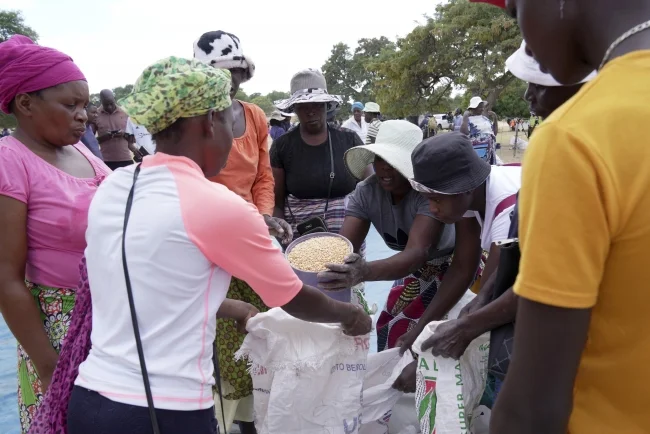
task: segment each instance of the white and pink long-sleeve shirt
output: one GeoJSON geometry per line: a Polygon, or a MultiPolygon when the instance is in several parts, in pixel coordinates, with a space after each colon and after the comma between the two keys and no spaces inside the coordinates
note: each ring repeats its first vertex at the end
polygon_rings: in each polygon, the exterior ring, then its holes
{"type": "MultiPolygon", "coordinates": [[[[213,344],[216,333],[216,314],[226,295],[232,275],[246,281],[270,307],[282,306],[294,298],[303,286],[279,250],[273,245],[262,217],[255,207],[221,185],[207,180],[199,167],[189,159],[158,153],[144,159],[136,184],[134,198],[126,235],[126,254],[144,351],[156,409],[197,410],[213,407],[213,344]]],[[[121,246],[125,208],[135,169],[134,165],[115,171],[98,189],[89,208],[86,256],[92,300],[92,347],[87,360],[82,363],[75,384],[97,392],[114,401],[134,405],[147,406],[129,308],[122,262],[121,246]]]]}

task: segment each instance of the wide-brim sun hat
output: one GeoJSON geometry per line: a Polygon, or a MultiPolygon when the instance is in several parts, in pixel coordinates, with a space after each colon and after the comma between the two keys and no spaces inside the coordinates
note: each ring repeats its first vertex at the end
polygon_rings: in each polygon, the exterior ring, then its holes
{"type": "MultiPolygon", "coordinates": [[[[520,48],[506,60],[506,67],[513,75],[523,81],[538,85],[550,87],[565,86],[555,80],[552,75],[541,71],[539,64],[535,59],[526,52],[526,44],[523,40],[520,48]]],[[[580,83],[584,83],[594,79],[597,71],[593,71],[590,75],[584,78],[580,83]]]]}
{"type": "Polygon", "coordinates": [[[470,109],[474,109],[478,107],[481,103],[488,103],[485,100],[477,96],[476,97],[472,97],[469,103],[468,108],[470,109]]]}
{"type": "Polygon", "coordinates": [[[375,143],[368,145],[357,146],[348,150],[344,155],[344,162],[351,175],[360,180],[364,178],[364,172],[368,165],[374,162],[376,156],[380,157],[408,179],[413,178],[413,168],[411,159],[412,151],[422,142],[423,132],[419,127],[410,122],[402,120],[390,120],[382,123],[379,128],[375,143]]]}
{"type": "Polygon", "coordinates": [[[476,153],[469,138],[458,132],[452,132],[435,136],[424,141],[416,147],[412,154],[413,171],[414,175],[411,179],[411,185],[417,191],[424,193],[435,193],[449,195],[455,195],[471,191],[477,188],[485,182],[491,171],[491,166],[476,153]]]}
{"type": "Polygon", "coordinates": [[[380,113],[380,107],[377,103],[373,102],[370,102],[366,103],[364,108],[363,109],[364,112],[369,113],[380,113]]]}
{"type": "Polygon", "coordinates": [[[217,68],[228,69],[242,68],[246,70],[247,74],[242,83],[249,80],[255,75],[255,65],[253,61],[250,57],[244,55],[239,38],[233,34],[219,30],[204,33],[194,44],[193,48],[194,52],[194,58],[217,68]]]}
{"type": "Polygon", "coordinates": [[[275,107],[284,112],[294,112],[294,105],[306,103],[326,103],[328,112],[337,108],[342,104],[342,100],[340,96],[328,94],[326,81],[322,73],[316,69],[309,68],[300,71],[292,77],[290,87],[291,96],[287,99],[274,102],[275,107]]]}
{"type": "Polygon", "coordinates": [[[279,121],[284,121],[286,117],[291,117],[292,115],[293,114],[284,113],[278,110],[274,110],[269,117],[269,119],[271,119],[279,121]]]}

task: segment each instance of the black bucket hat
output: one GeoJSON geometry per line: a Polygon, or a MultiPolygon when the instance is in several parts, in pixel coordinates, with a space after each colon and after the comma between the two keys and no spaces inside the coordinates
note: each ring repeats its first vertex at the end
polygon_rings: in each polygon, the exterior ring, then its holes
{"type": "Polygon", "coordinates": [[[485,182],[491,171],[491,165],[480,158],[474,149],[469,138],[461,133],[455,132],[438,135],[424,141],[417,146],[412,154],[414,177],[411,183],[415,190],[426,193],[435,193],[451,195],[460,194],[476,189],[485,182]]]}

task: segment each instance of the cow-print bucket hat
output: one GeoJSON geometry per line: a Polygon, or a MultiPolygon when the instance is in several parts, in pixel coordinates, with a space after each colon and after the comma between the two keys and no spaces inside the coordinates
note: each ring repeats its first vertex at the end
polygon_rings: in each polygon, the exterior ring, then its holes
{"type": "Polygon", "coordinates": [[[246,82],[254,76],[255,70],[255,66],[251,58],[244,55],[239,38],[233,34],[219,30],[205,33],[194,43],[194,58],[217,68],[227,69],[242,68],[247,70],[246,82]]]}

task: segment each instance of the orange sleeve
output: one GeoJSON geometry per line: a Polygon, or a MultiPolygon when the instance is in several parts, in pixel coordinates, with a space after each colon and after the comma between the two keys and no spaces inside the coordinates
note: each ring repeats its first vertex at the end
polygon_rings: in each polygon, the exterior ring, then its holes
{"type": "Polygon", "coordinates": [[[262,110],[256,105],[251,105],[257,130],[259,156],[257,174],[255,181],[252,187],[253,202],[261,214],[273,215],[275,203],[274,184],[274,179],[270,162],[269,151],[267,121],[266,116],[262,110]]]}

